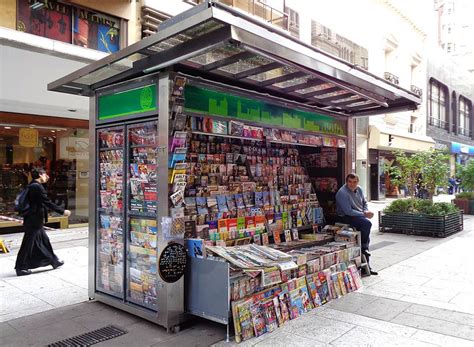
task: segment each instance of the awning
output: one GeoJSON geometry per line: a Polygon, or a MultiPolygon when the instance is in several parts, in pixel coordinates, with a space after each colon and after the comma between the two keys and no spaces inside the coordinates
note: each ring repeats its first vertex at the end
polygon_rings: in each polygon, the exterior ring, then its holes
{"type": "Polygon", "coordinates": [[[373,149],[386,150],[388,151],[401,150],[405,152],[412,153],[429,150],[435,148],[435,141],[430,137],[418,134],[411,135],[400,131],[391,131],[377,128],[376,126],[371,125],[369,128],[369,148],[373,149]]]}
{"type": "Polygon", "coordinates": [[[363,116],[416,109],[421,101],[418,95],[397,86],[358,67],[293,38],[284,31],[256,20],[220,3],[208,1],[162,23],[157,33],[49,84],[48,90],[87,96],[92,96],[97,89],[166,69],[180,71],[196,76],[302,103],[319,111],[325,111],[346,116],[363,116]]]}

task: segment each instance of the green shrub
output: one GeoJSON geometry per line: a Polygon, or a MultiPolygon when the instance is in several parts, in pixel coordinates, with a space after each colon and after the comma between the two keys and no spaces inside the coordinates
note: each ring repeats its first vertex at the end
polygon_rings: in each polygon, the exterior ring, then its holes
{"type": "Polygon", "coordinates": [[[470,199],[470,200],[474,199],[474,192],[464,192],[456,194],[455,198],[460,199],[470,199]]]}
{"type": "Polygon", "coordinates": [[[457,212],[458,208],[450,203],[434,203],[430,200],[420,199],[400,199],[394,201],[388,206],[384,210],[384,212],[389,213],[401,213],[420,214],[434,216],[441,216],[457,212]]]}
{"type": "Polygon", "coordinates": [[[429,214],[429,212],[431,209],[433,205],[433,203],[431,200],[421,199],[415,199],[413,206],[413,208],[412,213],[419,214],[429,214]]]}
{"type": "Polygon", "coordinates": [[[434,216],[443,216],[449,214],[458,212],[459,210],[457,207],[450,203],[440,202],[442,203],[434,203],[431,208],[425,210],[423,214],[434,216]]]}
{"type": "Polygon", "coordinates": [[[416,199],[400,199],[394,201],[388,206],[384,209],[384,212],[399,213],[410,213],[413,209],[414,203],[416,199]]]}

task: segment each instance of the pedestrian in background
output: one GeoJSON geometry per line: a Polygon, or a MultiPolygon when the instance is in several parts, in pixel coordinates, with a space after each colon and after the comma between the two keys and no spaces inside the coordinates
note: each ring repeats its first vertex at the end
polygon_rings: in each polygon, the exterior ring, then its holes
{"type": "Polygon", "coordinates": [[[55,269],[64,264],[54,253],[49,238],[44,229],[44,224],[48,219],[48,208],[62,215],[70,216],[71,212],[62,208],[51,202],[43,185],[50,179],[45,170],[41,169],[34,169],[31,171],[32,181],[28,186],[28,193],[27,198],[30,206],[24,215],[24,229],[25,231],[21,246],[17,256],[15,268],[18,276],[22,276],[31,274],[31,269],[50,265],[55,269]]]}

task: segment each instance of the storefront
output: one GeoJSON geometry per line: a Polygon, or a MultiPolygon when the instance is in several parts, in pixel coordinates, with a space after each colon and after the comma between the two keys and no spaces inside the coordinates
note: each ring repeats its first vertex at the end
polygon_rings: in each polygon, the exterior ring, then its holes
{"type": "MultiPolygon", "coordinates": [[[[184,311],[226,324],[230,324],[231,288],[237,288],[230,276],[233,267],[243,264],[225,251],[246,243],[279,246],[284,239],[286,245],[309,244],[299,240],[305,231],[311,233],[322,227],[320,204],[329,219],[334,209],[334,193],[343,184],[344,176],[355,168],[352,118],[415,108],[420,101],[416,95],[392,85],[354,66],[338,60],[218,3],[206,2],[160,25],[158,33],[115,54],[49,84],[48,90],[89,96],[91,101],[90,142],[95,144],[95,158],[90,180],[90,279],[89,296],[152,321],[169,329],[181,323],[184,311]],[[230,263],[215,260],[217,256],[230,259],[230,263]],[[208,249],[214,257],[201,258],[208,249]],[[186,282],[182,277],[186,270],[186,282]]],[[[346,236],[353,243],[336,258],[350,260],[357,258],[353,236],[346,236]]],[[[272,285],[283,281],[278,269],[267,274],[272,285]]],[[[269,256],[288,261],[288,256],[270,252],[269,256]]],[[[325,241],[314,235],[311,243],[325,241]]],[[[324,266],[337,265],[327,261],[324,266]]]]}
{"type": "Polygon", "coordinates": [[[44,168],[50,177],[48,188],[50,198],[56,203],[64,208],[71,210],[72,214],[69,218],[69,224],[87,223],[88,219],[89,163],[89,138],[88,121],[68,119],[55,117],[47,117],[8,113],[0,113],[0,180],[1,184],[0,195],[0,214],[8,216],[17,214],[14,210],[14,201],[17,194],[31,179],[30,172],[32,168],[44,168]]]}
{"type": "Polygon", "coordinates": [[[375,126],[370,126],[369,131],[370,135],[369,142],[370,193],[369,195],[371,200],[383,200],[387,197],[397,197],[404,196],[406,192],[401,190],[395,185],[391,183],[390,175],[388,175],[388,170],[392,165],[396,165],[394,151],[398,150],[407,153],[412,153],[429,150],[435,147],[436,143],[433,139],[427,136],[415,135],[398,133],[396,130],[389,131],[387,130],[383,131],[375,126]]]}
{"type": "Polygon", "coordinates": [[[455,155],[455,162],[458,164],[462,165],[466,165],[469,160],[471,160],[474,156],[474,146],[469,145],[456,142],[451,142],[450,151],[451,154],[455,155]]]}

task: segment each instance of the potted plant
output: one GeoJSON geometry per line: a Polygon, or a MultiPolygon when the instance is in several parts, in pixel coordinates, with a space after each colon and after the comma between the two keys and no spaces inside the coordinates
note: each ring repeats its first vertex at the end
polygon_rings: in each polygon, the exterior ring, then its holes
{"type": "Polygon", "coordinates": [[[430,200],[410,198],[412,199],[402,199],[396,200],[379,213],[379,230],[382,232],[402,232],[408,234],[420,234],[441,237],[445,237],[450,234],[460,231],[463,227],[463,213],[455,206],[449,203],[434,203],[430,200]]]}
{"type": "Polygon", "coordinates": [[[474,214],[474,192],[462,192],[455,195],[455,199],[452,200],[453,204],[457,206],[460,210],[463,210],[465,214],[474,214]]]}

